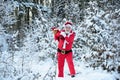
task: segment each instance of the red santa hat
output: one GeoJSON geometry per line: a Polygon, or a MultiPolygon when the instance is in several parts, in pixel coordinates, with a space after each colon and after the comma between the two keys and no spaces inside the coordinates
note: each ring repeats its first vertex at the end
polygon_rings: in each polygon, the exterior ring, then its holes
{"type": "Polygon", "coordinates": [[[68,21],[66,23],[65,21],[65,26],[73,27],[71,26],[73,25],[72,22],[68,21]]]}

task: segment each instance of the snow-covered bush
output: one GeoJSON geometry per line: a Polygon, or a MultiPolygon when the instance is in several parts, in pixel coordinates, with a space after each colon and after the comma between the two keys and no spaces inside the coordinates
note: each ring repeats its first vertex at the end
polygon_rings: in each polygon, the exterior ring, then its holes
{"type": "MultiPolygon", "coordinates": [[[[98,3],[98,1],[90,1],[86,7],[82,10],[79,9],[79,4],[72,2],[64,7],[67,19],[70,19],[73,23],[73,29],[76,33],[75,40],[73,47],[74,58],[77,69],[81,67],[79,63],[85,63],[84,66],[95,69],[102,68],[103,70],[112,71],[116,71],[120,72],[120,50],[119,52],[120,46],[120,16],[120,9],[116,8],[115,10],[114,8],[110,9],[110,4],[108,4],[107,7],[103,6],[101,7],[102,4],[98,3]],[[82,15],[83,19],[83,21],[82,22],[80,18],[81,18],[80,14],[82,14],[84,13],[84,16],[82,15]],[[73,18],[70,17],[72,16],[73,18]]],[[[11,46],[15,46],[10,51],[1,53],[1,50],[0,53],[0,75],[1,73],[0,79],[3,80],[7,80],[5,79],[11,80],[15,79],[16,80],[39,80],[43,79],[45,80],[49,79],[50,80],[54,80],[54,79],[56,75],[56,56],[57,42],[54,41],[53,36],[51,29],[52,26],[56,26],[62,29],[63,25],[66,20],[66,19],[60,21],[58,16],[56,16],[52,18],[51,17],[49,13],[43,13],[39,6],[37,6],[38,15],[28,24],[23,24],[18,27],[19,30],[14,32],[14,30],[13,30],[12,35],[13,41],[11,46]],[[17,40],[21,42],[20,44],[17,44],[17,40]],[[16,47],[19,46],[21,47],[16,47]]],[[[12,25],[16,22],[15,17],[10,15],[13,10],[14,10],[13,6],[18,8],[18,5],[27,6],[33,6],[33,4],[26,3],[22,3],[18,4],[18,2],[14,1],[9,3],[12,3],[10,4],[6,3],[2,4],[0,3],[0,21],[1,23],[0,28],[4,26],[7,32],[12,32],[8,30],[13,28],[9,25],[12,25]],[[1,6],[2,5],[6,6],[5,7],[1,6]],[[15,5],[13,5],[14,2],[15,5]],[[9,7],[11,8],[6,8],[9,7]]],[[[21,14],[25,14],[23,8],[23,11],[18,12],[21,14]]],[[[0,40],[0,44],[5,42],[0,40]]],[[[25,23],[24,21],[23,19],[23,23],[25,23]]],[[[106,1],[108,0],[105,0],[106,5],[106,1]]],[[[6,42],[5,45],[7,45],[6,42]]],[[[0,38],[1,39],[4,37],[0,38]]]]}
{"type": "Polygon", "coordinates": [[[83,22],[78,26],[76,32],[77,30],[77,38],[74,45],[76,52],[75,52],[77,56],[74,56],[77,57],[75,58],[79,57],[78,59],[82,56],[78,56],[79,55],[84,54],[83,58],[81,58],[86,60],[90,65],[91,66],[95,68],[96,67],[100,67],[100,66],[104,68],[104,69],[109,71],[114,70],[114,71],[118,69],[117,68],[119,61],[115,59],[119,54],[119,49],[118,51],[119,45],[119,35],[120,37],[119,30],[119,23],[116,23],[120,20],[119,19],[118,15],[115,16],[116,13],[117,14],[119,14],[119,9],[115,10],[116,11],[111,14],[111,10],[108,12],[105,11],[99,8],[97,3],[95,2],[97,1],[92,1],[94,2],[89,2],[89,8],[88,8],[83,11],[87,14],[86,15],[83,22]],[[113,17],[114,16],[116,17],[115,18],[114,20],[113,17]],[[76,49],[76,48],[80,48],[81,49],[76,49]],[[85,50],[85,46],[87,47],[85,50]],[[86,56],[89,55],[91,56],[86,56]]]}

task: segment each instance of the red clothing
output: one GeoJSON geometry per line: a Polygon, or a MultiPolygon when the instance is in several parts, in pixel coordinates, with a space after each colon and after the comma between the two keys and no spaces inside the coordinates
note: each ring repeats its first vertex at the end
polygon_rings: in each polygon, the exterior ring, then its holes
{"type": "Polygon", "coordinates": [[[73,57],[72,52],[71,52],[67,54],[62,54],[58,52],[57,54],[58,58],[58,77],[64,77],[64,63],[66,58],[66,62],[67,61],[70,73],[70,75],[75,75],[75,71],[73,61],[73,57]]]}
{"type": "MultiPolygon", "coordinates": [[[[71,75],[75,75],[75,71],[73,61],[73,57],[72,52],[65,54],[63,54],[60,52],[57,53],[58,59],[58,77],[64,77],[64,66],[65,58],[68,64],[69,70],[71,75]]],[[[58,40],[58,47],[60,50],[67,50],[68,51],[72,49],[73,42],[74,40],[75,34],[72,30],[67,36],[63,37],[61,34],[61,32],[65,32],[63,29],[62,31],[58,31],[54,36],[55,40],[58,40]],[[65,49],[63,47],[65,40],[67,42],[65,46],[65,49]]]]}
{"type": "Polygon", "coordinates": [[[65,37],[64,37],[59,33],[64,32],[65,32],[63,29],[62,31],[58,31],[55,35],[54,37],[56,41],[57,39],[59,43],[58,44],[58,48],[62,50],[68,50],[66,51],[71,50],[73,43],[75,35],[75,32],[71,31],[69,35],[65,37]],[[63,45],[65,40],[67,41],[65,49],[63,49],[63,45]]]}

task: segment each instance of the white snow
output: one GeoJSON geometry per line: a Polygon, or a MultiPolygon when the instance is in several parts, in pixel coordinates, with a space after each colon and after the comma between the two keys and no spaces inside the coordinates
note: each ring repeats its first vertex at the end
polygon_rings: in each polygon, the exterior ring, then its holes
{"type": "MultiPolygon", "coordinates": [[[[12,24],[16,22],[15,17],[13,16],[9,16],[10,12],[11,12],[17,7],[22,6],[22,5],[15,1],[13,4],[15,5],[13,7],[9,2],[4,5],[5,11],[6,16],[3,16],[3,20],[0,24],[0,80],[116,80],[116,77],[120,79],[120,75],[116,72],[118,71],[110,72],[103,70],[100,66],[95,68],[94,68],[90,66],[92,60],[91,54],[96,55],[99,53],[96,51],[92,51],[91,47],[87,47],[92,45],[94,44],[94,46],[92,47],[104,49],[105,48],[106,50],[100,57],[106,58],[107,55],[112,56],[116,54],[112,53],[116,50],[117,52],[116,48],[111,45],[112,40],[116,45],[120,44],[119,40],[117,40],[119,35],[120,34],[114,33],[113,37],[111,37],[110,32],[114,31],[113,25],[114,26],[116,26],[120,24],[116,24],[117,20],[111,20],[113,21],[109,22],[110,19],[109,16],[113,14],[107,13],[103,19],[102,15],[106,13],[102,10],[98,11],[99,8],[96,7],[97,3],[94,1],[89,2],[90,6],[86,10],[85,8],[85,13],[84,21],[81,21],[83,22],[77,24],[78,26],[73,27],[76,33],[76,35],[75,40],[79,39],[76,41],[76,45],[79,45],[83,47],[76,46],[78,47],[76,48],[72,51],[77,53],[73,53],[74,57],[74,61],[76,73],[77,73],[74,78],[71,78],[67,64],[65,62],[64,73],[64,78],[58,78],[57,75],[58,74],[57,67],[56,59],[53,58],[55,57],[56,58],[56,54],[57,44],[58,43],[53,40],[53,35],[49,28],[57,21],[52,20],[54,19],[47,20],[47,18],[44,18],[40,11],[42,10],[39,10],[39,15],[41,19],[40,21],[38,17],[37,19],[36,17],[35,24],[30,24],[29,29],[23,32],[25,32],[25,37],[23,41],[23,45],[20,49],[17,44],[18,43],[11,44],[14,45],[15,49],[19,49],[16,51],[12,51],[10,52],[8,51],[9,45],[7,41],[8,38],[13,38],[15,39],[14,43],[15,42],[20,32],[18,31],[14,32],[13,35],[9,36],[4,32],[4,29],[2,25],[3,23],[12,24]],[[92,26],[96,31],[100,31],[99,33],[93,34],[89,32],[89,28],[92,26]],[[92,39],[96,42],[98,41],[98,37],[100,40],[98,44],[93,43],[92,39]],[[94,7],[92,8],[97,11],[96,15],[93,10],[92,12],[90,7],[94,7]],[[102,46],[100,42],[104,42],[102,43],[107,45],[102,46]],[[98,20],[99,24],[99,25],[95,24],[98,20]],[[84,57],[88,58],[87,62],[84,57]],[[92,22],[92,20],[95,20],[95,23],[92,22]],[[86,13],[87,13],[89,14],[87,16],[86,13]],[[82,24],[83,25],[85,26],[83,28],[82,24]],[[114,51],[109,51],[112,50],[114,51]]],[[[108,59],[103,62],[108,64],[106,66],[112,65],[113,61],[112,59],[108,59]]],[[[23,3],[28,7],[29,7],[33,5],[33,3],[23,3]]],[[[57,24],[60,26],[60,28],[63,27],[62,22],[57,24]]],[[[50,10],[45,7],[41,8],[46,11],[50,10]]],[[[25,11],[19,11],[19,13],[24,13],[25,15],[25,11]]],[[[115,63],[114,62],[116,68],[116,64],[116,63],[119,64],[120,66],[120,62],[117,62],[115,63]]],[[[120,10],[115,10],[116,13],[120,11],[120,10]]],[[[75,8],[79,5],[75,4],[75,8]]],[[[75,14],[78,12],[74,13],[75,14]]]]}
{"type": "Polygon", "coordinates": [[[78,61],[74,63],[77,64],[77,65],[75,65],[76,73],[77,73],[75,77],[73,78],[72,79],[70,75],[68,75],[69,73],[68,67],[66,63],[64,69],[65,69],[64,73],[65,72],[64,76],[65,74],[64,78],[61,78],[57,77],[57,74],[56,76],[56,80],[116,80],[114,75],[111,74],[106,71],[103,71],[103,70],[99,68],[100,69],[96,69],[94,70],[93,68],[89,68],[85,67],[86,63],[80,62],[78,61]],[[79,62],[79,66],[76,66],[78,65],[79,62]]]}

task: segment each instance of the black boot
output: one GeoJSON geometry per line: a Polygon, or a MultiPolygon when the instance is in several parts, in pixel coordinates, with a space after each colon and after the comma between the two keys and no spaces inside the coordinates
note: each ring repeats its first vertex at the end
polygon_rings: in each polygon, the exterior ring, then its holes
{"type": "Polygon", "coordinates": [[[71,75],[72,78],[76,77],[74,76],[76,75],[71,75]]]}

